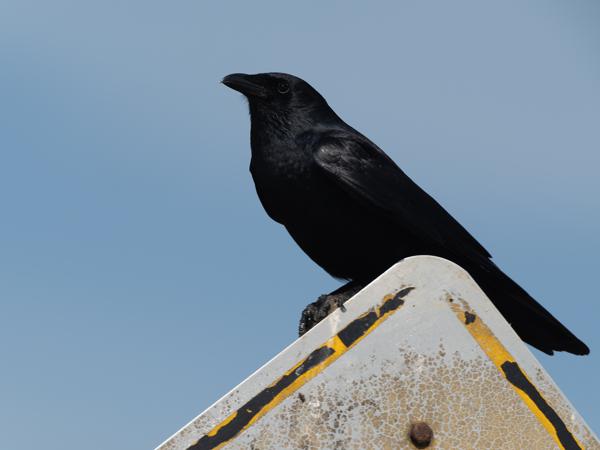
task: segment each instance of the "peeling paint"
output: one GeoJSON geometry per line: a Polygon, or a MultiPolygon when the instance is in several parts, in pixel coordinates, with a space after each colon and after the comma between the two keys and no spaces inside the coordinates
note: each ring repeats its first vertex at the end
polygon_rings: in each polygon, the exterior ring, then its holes
{"type": "Polygon", "coordinates": [[[346,311],[337,310],[232,391],[166,441],[158,450],[183,450],[189,448],[214,448],[268,450],[307,449],[379,450],[415,449],[410,435],[415,423],[424,422],[434,431],[427,449],[515,449],[583,448],[600,450],[597,438],[468,274],[450,262],[435,257],[414,257],[399,263],[346,303],[346,311]],[[241,413],[255,417],[228,439],[213,446],[193,447],[204,438],[214,436],[238,418],[241,413]],[[265,403],[268,407],[256,410],[254,400],[286,378],[292,381],[265,403]],[[308,369],[304,366],[319,348],[333,350],[308,369]],[[415,288],[411,295],[398,296],[407,285],[415,288]]]}

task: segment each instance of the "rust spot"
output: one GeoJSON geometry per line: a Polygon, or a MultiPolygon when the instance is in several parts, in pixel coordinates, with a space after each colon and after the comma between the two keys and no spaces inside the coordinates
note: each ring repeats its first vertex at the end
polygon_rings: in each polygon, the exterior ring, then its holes
{"type": "Polygon", "coordinates": [[[304,395],[305,394],[299,393],[298,396],[299,400],[303,403],[307,400],[306,399],[304,395]]]}
{"type": "Polygon", "coordinates": [[[471,313],[467,311],[466,310],[464,314],[465,316],[465,324],[468,325],[476,320],[476,315],[471,313]]]}
{"type": "Polygon", "coordinates": [[[433,438],[433,431],[427,423],[423,422],[414,422],[411,426],[409,434],[410,439],[414,446],[420,449],[426,448],[430,445],[433,438]]]}

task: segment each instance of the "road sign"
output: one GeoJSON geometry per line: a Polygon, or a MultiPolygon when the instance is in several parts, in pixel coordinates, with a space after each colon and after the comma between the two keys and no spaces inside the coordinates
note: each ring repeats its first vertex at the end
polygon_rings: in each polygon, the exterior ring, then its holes
{"type": "Polygon", "coordinates": [[[419,255],[399,262],[348,301],[343,310],[337,310],[163,443],[157,450],[251,449],[256,450],[340,449],[351,450],[419,448],[476,449],[535,449],[539,448],[600,449],[599,441],[542,367],[481,290],[463,269],[445,259],[419,255]]]}

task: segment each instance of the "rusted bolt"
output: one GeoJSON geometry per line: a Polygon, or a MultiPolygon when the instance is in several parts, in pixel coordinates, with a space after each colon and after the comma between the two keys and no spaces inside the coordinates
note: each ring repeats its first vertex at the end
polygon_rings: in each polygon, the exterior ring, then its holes
{"type": "Polygon", "coordinates": [[[422,449],[427,447],[430,445],[433,438],[433,431],[427,423],[423,422],[416,422],[411,425],[409,436],[411,441],[417,448],[422,449]]]}

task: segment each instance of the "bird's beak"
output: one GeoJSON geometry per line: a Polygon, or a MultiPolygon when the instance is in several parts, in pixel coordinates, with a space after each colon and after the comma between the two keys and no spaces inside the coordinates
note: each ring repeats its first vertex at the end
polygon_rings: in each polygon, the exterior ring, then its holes
{"type": "Polygon", "coordinates": [[[238,73],[230,74],[223,78],[222,83],[230,88],[242,93],[247,97],[258,97],[265,98],[267,95],[266,89],[262,86],[259,83],[256,75],[250,75],[238,73]]]}

